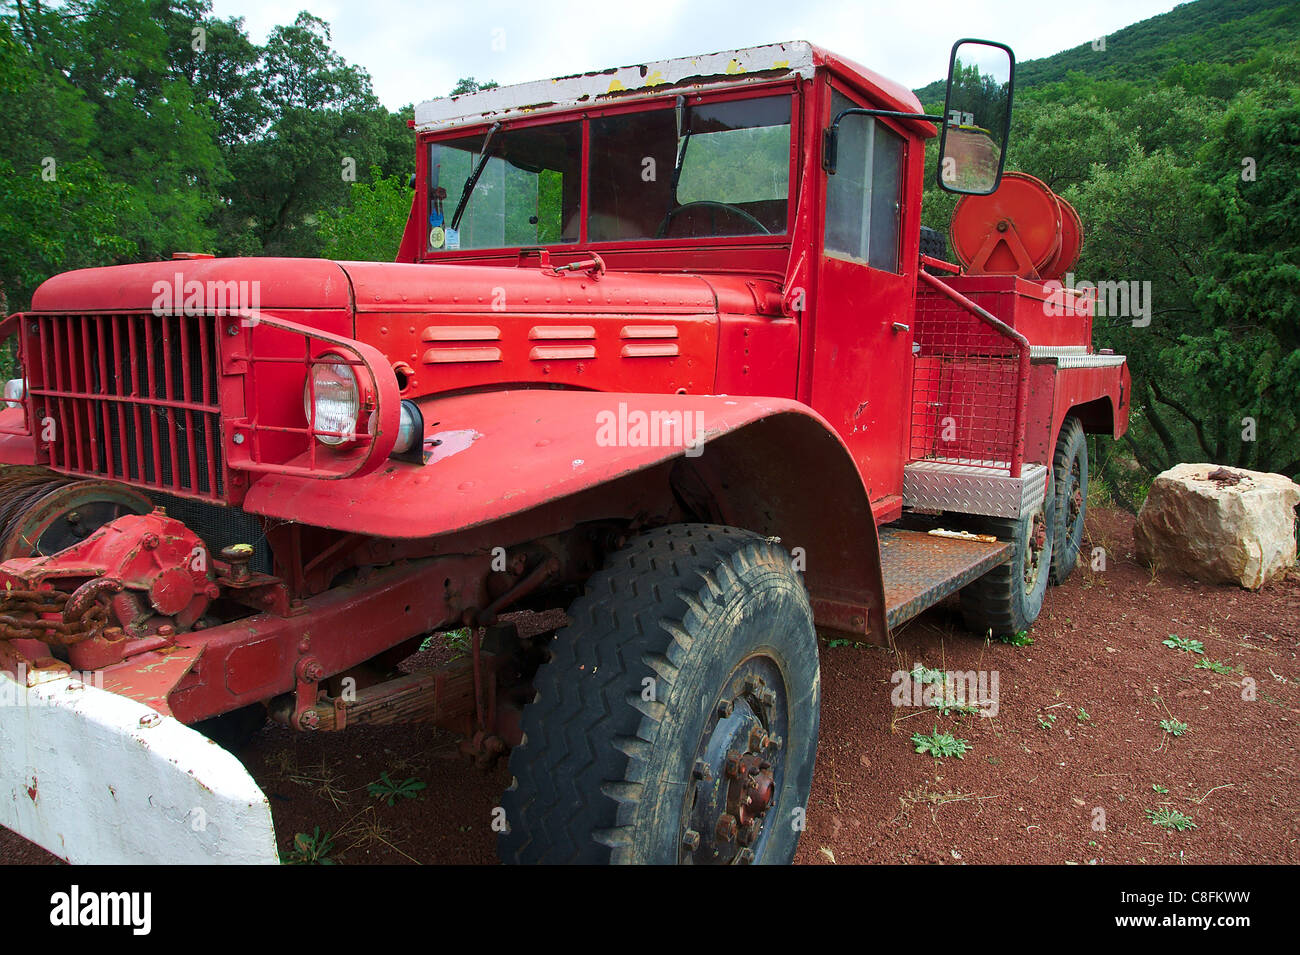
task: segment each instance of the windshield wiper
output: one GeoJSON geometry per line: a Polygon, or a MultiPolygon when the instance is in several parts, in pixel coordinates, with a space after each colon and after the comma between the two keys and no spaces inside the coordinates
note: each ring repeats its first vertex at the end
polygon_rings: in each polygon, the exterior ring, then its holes
{"type": "Polygon", "coordinates": [[[471,174],[464,185],[449,227],[454,230],[458,228],[459,222],[465,210],[469,198],[489,158],[488,148],[494,135],[501,128],[501,123],[497,122],[487,131],[480,150],[480,156],[471,174]]]}
{"type": "Polygon", "coordinates": [[[686,152],[691,136],[691,128],[683,122],[686,110],[686,98],[680,94],[675,100],[677,137],[680,143],[672,174],[670,186],[670,212],[677,207],[677,190],[684,163],[686,152]]]}

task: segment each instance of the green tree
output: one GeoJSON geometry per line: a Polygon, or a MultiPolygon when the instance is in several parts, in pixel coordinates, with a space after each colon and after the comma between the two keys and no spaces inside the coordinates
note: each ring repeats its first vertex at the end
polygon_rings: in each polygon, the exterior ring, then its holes
{"type": "Polygon", "coordinates": [[[411,207],[412,193],[405,177],[398,175],[385,178],[377,166],[370,169],[370,181],[351,184],[349,205],[339,210],[321,210],[317,227],[324,257],[347,260],[394,261],[411,207]]]}
{"type": "Polygon", "coordinates": [[[498,88],[499,84],[495,81],[490,80],[480,83],[472,77],[465,77],[458,80],[449,95],[454,96],[491,89],[498,88]]]}
{"type": "Polygon", "coordinates": [[[317,255],[321,247],[316,222],[321,211],[345,206],[350,186],[371,164],[390,170],[396,165],[394,141],[397,120],[378,105],[366,72],[345,62],[331,47],[329,24],[303,11],[291,26],[276,28],[269,36],[258,71],[260,91],[269,112],[266,133],[254,140],[237,144],[230,152],[229,164],[233,176],[223,229],[224,251],[286,255],[317,255]]]}

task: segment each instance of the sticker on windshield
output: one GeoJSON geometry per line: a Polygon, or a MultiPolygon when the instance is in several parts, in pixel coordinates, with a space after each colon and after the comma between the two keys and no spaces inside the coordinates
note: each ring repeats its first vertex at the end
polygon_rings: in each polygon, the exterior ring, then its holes
{"type": "Polygon", "coordinates": [[[459,233],[457,229],[445,228],[445,247],[448,249],[458,249],[460,245],[459,238],[459,233]]]}

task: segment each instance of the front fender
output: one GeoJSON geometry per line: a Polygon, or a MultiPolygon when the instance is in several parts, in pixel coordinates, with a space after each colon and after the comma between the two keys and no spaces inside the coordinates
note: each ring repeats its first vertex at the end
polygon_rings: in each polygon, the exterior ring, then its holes
{"type": "Polygon", "coordinates": [[[531,389],[455,395],[421,400],[428,460],[423,466],[395,460],[369,474],[331,482],[271,473],[254,481],[243,503],[244,509],[264,516],[386,538],[413,539],[457,534],[546,506],[664,464],[687,469],[712,494],[726,523],[780,538],[803,567],[820,626],[859,634],[884,635],[883,590],[876,530],[866,490],[847,448],[829,425],[811,409],[793,400],[749,397],[629,394],[531,389]]]}

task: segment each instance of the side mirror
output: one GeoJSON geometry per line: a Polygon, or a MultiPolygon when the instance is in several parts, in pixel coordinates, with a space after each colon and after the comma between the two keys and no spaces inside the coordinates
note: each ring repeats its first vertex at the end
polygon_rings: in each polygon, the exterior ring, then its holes
{"type": "Polygon", "coordinates": [[[1014,53],[1007,45],[990,41],[963,39],[954,44],[951,54],[939,151],[938,184],[948,192],[972,195],[987,195],[997,190],[1002,175],[1010,129],[1014,76],[1014,53]]]}

